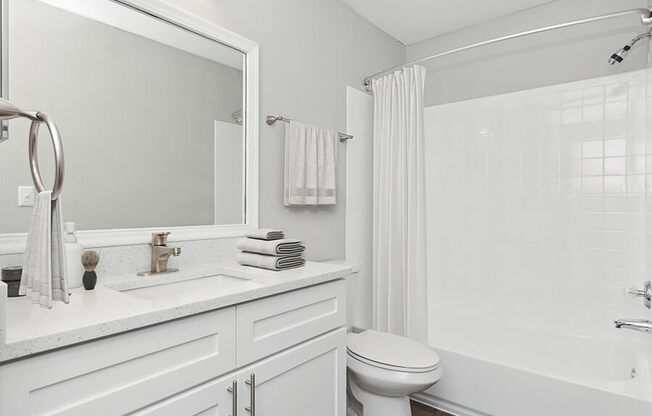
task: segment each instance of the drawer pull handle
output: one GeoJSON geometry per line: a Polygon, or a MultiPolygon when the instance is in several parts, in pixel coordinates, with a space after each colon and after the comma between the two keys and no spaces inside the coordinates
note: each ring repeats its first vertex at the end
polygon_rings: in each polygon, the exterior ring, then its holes
{"type": "Polygon", "coordinates": [[[247,411],[252,415],[250,416],[255,416],[255,390],[256,386],[255,381],[255,374],[252,373],[249,379],[244,381],[246,384],[250,386],[250,406],[246,406],[245,409],[247,411]]]}
{"type": "Polygon", "coordinates": [[[232,386],[227,388],[227,391],[233,394],[232,401],[232,415],[230,416],[237,416],[238,405],[237,404],[237,381],[233,379],[232,386]]]}

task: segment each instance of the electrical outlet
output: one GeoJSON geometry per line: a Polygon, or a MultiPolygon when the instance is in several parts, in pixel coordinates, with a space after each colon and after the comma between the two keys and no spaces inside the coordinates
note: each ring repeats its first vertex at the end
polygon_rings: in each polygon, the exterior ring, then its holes
{"type": "Polygon", "coordinates": [[[36,195],[34,186],[18,186],[18,207],[33,207],[35,204],[35,199],[36,195]]]}

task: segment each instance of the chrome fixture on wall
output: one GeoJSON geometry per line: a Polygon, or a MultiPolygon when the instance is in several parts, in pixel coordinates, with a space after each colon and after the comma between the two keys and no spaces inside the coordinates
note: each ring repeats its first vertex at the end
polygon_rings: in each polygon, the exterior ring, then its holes
{"type": "Polygon", "coordinates": [[[642,39],[648,37],[646,38],[652,37],[652,31],[641,34],[632,39],[629,43],[619,50],[613,54],[611,56],[608,61],[609,64],[613,65],[621,63],[627,55],[631,48],[638,42],[642,39]]]}
{"type": "Polygon", "coordinates": [[[626,292],[630,295],[643,298],[644,305],[650,310],[652,307],[652,282],[648,280],[644,284],[643,291],[635,288],[631,288],[626,292]]]}
{"type": "MultiPolygon", "coordinates": [[[[276,121],[282,121],[288,123],[292,120],[281,115],[277,116],[273,116],[269,115],[266,118],[266,124],[271,125],[269,126],[273,125],[276,121]]],[[[338,133],[338,134],[340,142],[345,142],[345,141],[353,139],[352,135],[339,132],[338,133]]]]}
{"type": "Polygon", "coordinates": [[[652,332],[652,322],[648,320],[636,319],[619,319],[614,321],[615,327],[619,329],[629,329],[641,332],[646,332],[644,333],[652,332]]]}
{"type": "MultiPolygon", "coordinates": [[[[652,321],[640,319],[619,319],[614,321],[615,327],[619,329],[629,329],[641,332],[652,332],[652,321]]],[[[631,288],[627,290],[627,294],[638,297],[642,297],[645,307],[649,309],[652,307],[652,281],[646,281],[642,290],[631,288]]]]}
{"type": "Polygon", "coordinates": [[[239,109],[231,114],[232,119],[239,125],[242,125],[243,123],[243,113],[242,109],[239,109]]]}
{"type": "Polygon", "coordinates": [[[58,129],[51,116],[46,113],[39,111],[25,111],[18,108],[5,99],[0,98],[0,121],[23,117],[32,121],[29,133],[29,157],[31,174],[36,188],[38,192],[42,192],[46,190],[41,177],[38,161],[37,141],[39,128],[42,123],[45,123],[49,130],[54,149],[55,163],[55,178],[51,198],[52,200],[56,200],[61,193],[63,185],[64,173],[64,163],[63,148],[61,138],[58,129]]]}

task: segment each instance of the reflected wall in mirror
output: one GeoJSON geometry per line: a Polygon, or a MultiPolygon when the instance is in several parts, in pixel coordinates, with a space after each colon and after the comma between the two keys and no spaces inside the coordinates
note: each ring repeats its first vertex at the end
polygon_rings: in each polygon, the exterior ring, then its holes
{"type": "MultiPolygon", "coordinates": [[[[62,0],[6,0],[8,5],[4,70],[5,97],[20,108],[46,111],[55,118],[63,139],[66,171],[62,201],[64,220],[77,222],[80,229],[90,230],[235,224],[243,224],[245,215],[245,129],[242,123],[245,112],[245,54],[237,50],[121,4],[105,0],[84,0],[82,12],[75,10],[81,3],[62,0]]],[[[27,158],[28,121],[14,120],[9,123],[9,141],[0,145],[0,214],[0,233],[26,232],[32,207],[17,207],[17,186],[32,185],[27,158]]],[[[53,178],[53,156],[46,129],[41,129],[39,155],[44,178],[53,178]]]]}

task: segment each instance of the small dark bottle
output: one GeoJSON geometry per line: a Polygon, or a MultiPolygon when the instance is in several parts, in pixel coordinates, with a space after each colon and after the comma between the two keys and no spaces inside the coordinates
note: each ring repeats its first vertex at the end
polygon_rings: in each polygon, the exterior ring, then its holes
{"type": "Polygon", "coordinates": [[[97,275],[95,271],[85,271],[83,275],[83,280],[82,278],[83,285],[86,290],[92,290],[95,288],[97,280],[97,275]]]}
{"type": "Polygon", "coordinates": [[[2,282],[6,283],[8,287],[7,290],[7,297],[15,297],[19,296],[19,291],[20,283],[22,272],[22,266],[11,266],[2,268],[1,275],[2,282]]]}

